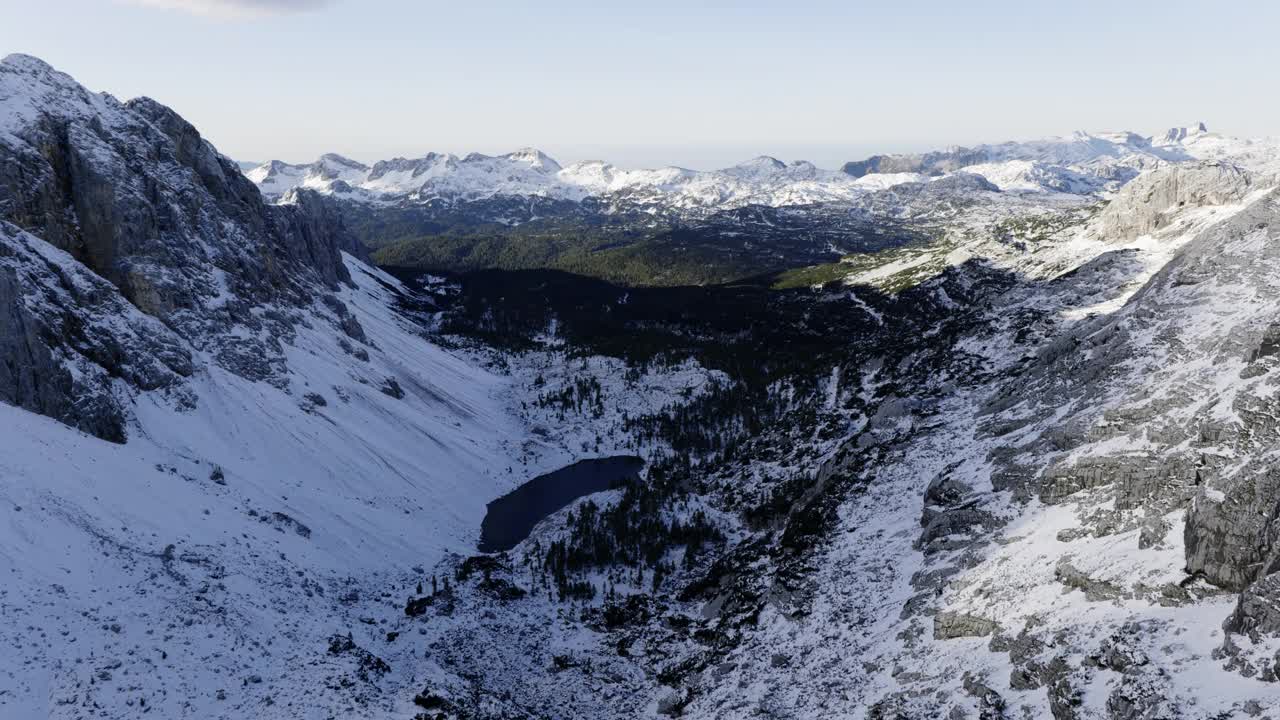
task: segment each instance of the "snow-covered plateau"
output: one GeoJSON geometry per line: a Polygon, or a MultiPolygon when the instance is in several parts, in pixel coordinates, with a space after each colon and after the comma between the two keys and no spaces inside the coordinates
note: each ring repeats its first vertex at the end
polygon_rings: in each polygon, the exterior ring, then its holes
{"type": "Polygon", "coordinates": [[[330,154],[307,166],[272,162],[244,172],[165,105],[92,93],[36,58],[11,54],[0,72],[0,718],[1037,718],[1280,718],[1280,142],[1223,137],[1200,126],[1160,134],[1102,133],[856,160],[835,171],[763,157],[722,171],[624,170],[598,161],[563,167],[539,151],[360,163],[330,154]],[[442,275],[375,266],[349,224],[417,203],[552,199],[604,214],[624,205],[675,214],[715,210],[718,236],[754,246],[825,222],[892,228],[909,240],[802,269],[787,289],[756,281],[684,287],[624,286],[541,268],[442,275]],[[576,460],[623,455],[646,461],[640,480],[573,500],[506,553],[476,551],[487,503],[576,460]]]}

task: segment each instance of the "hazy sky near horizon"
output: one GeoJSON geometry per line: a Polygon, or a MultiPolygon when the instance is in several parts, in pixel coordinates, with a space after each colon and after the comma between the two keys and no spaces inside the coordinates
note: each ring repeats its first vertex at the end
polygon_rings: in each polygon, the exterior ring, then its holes
{"type": "Polygon", "coordinates": [[[563,161],[606,159],[627,166],[721,167],[762,153],[831,167],[867,154],[1065,134],[1075,129],[1153,131],[1202,120],[1215,130],[1246,136],[1280,134],[1280,105],[1267,72],[1280,65],[1280,44],[1274,43],[1280,4],[1249,1],[1130,0],[1051,2],[1001,0],[868,2],[811,0],[726,2],[656,0],[640,3],[576,0],[447,2],[436,0],[0,0],[0,53],[21,52],[38,56],[92,88],[126,98],[146,94],[176,109],[226,154],[238,159],[308,161],[329,150],[366,161],[435,151],[495,153],[535,145],[563,161]]]}

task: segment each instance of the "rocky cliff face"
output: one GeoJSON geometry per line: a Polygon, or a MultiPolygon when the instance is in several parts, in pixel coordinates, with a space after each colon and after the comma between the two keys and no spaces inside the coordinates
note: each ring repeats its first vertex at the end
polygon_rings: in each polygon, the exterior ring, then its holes
{"type": "Polygon", "coordinates": [[[861,177],[872,174],[919,173],[932,176],[955,172],[969,166],[985,162],[989,159],[988,153],[980,149],[957,148],[953,150],[912,155],[876,155],[864,160],[848,162],[842,166],[841,171],[854,177],[861,177]]]}
{"type": "Polygon", "coordinates": [[[1249,171],[1225,161],[1185,164],[1170,164],[1144,174],[1125,186],[1106,207],[1097,229],[1098,235],[1112,242],[1126,242],[1140,236],[1156,233],[1167,228],[1183,210],[1238,203],[1257,188],[1257,182],[1249,171]]]}
{"type": "Polygon", "coordinates": [[[112,285],[85,269],[68,256],[8,223],[0,223],[0,359],[0,400],[58,419],[93,435],[117,442],[125,441],[125,412],[113,380],[118,379],[139,390],[164,390],[175,394],[181,403],[192,400],[182,389],[184,379],[192,374],[195,366],[189,346],[166,326],[127,303],[112,285]]]}
{"type": "MultiPolygon", "coordinates": [[[[311,194],[300,190],[289,205],[265,205],[256,187],[176,113],[147,97],[122,103],[107,95],[94,95],[37,59],[12,55],[0,63],[0,99],[7,110],[0,138],[0,217],[56,247],[114,287],[123,300],[167,329],[167,341],[193,356],[205,355],[233,372],[281,382],[278,338],[288,336],[305,308],[350,279],[340,253],[358,246],[344,231],[340,219],[311,194]]],[[[64,383],[38,381],[49,369],[28,362],[24,374],[42,390],[10,391],[22,406],[50,414],[103,437],[122,439],[121,411],[104,398],[87,410],[64,383]]],[[[128,372],[125,355],[147,353],[122,337],[120,353],[91,355],[105,374],[139,390],[154,389],[157,381],[128,372]]],[[[24,341],[33,357],[56,354],[55,340],[28,335],[24,341]]],[[[44,318],[51,327],[66,323],[84,304],[68,303],[59,322],[44,318]]],[[[345,309],[331,304],[330,315],[342,323],[345,309]]],[[[188,358],[184,374],[202,361],[188,358]]]]}

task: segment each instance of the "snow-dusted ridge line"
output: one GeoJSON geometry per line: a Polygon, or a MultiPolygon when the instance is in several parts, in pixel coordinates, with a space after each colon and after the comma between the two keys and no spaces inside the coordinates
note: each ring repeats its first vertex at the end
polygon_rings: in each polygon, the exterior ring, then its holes
{"type": "Polygon", "coordinates": [[[1135,133],[1075,133],[1068,137],[958,148],[922,155],[877,156],[865,162],[847,164],[843,170],[823,170],[804,160],[787,163],[766,155],[720,170],[700,171],[673,166],[653,169],[624,169],[597,159],[564,166],[534,147],[496,156],[429,153],[421,158],[384,160],[368,166],[331,153],[310,164],[265,163],[246,172],[268,198],[279,198],[293,188],[305,187],[346,199],[367,202],[423,202],[438,199],[466,201],[502,196],[530,196],[578,202],[588,198],[619,198],[657,206],[726,208],[754,204],[776,207],[852,201],[870,192],[905,183],[925,181],[961,172],[981,175],[1003,191],[1087,195],[1113,191],[1146,169],[1200,159],[1236,159],[1243,164],[1274,163],[1275,140],[1240,140],[1211,133],[1203,126],[1172,129],[1162,135],[1142,136],[1135,133]]]}
{"type": "MultiPolygon", "coordinates": [[[[785,164],[765,156],[722,171],[705,172],[673,167],[646,170],[626,170],[602,161],[583,161],[564,167],[537,149],[527,148],[494,157],[473,153],[463,157],[433,153],[418,159],[394,158],[366,167],[329,153],[312,164],[292,165],[274,160],[246,172],[267,197],[278,198],[294,187],[305,187],[348,199],[368,201],[453,199],[476,200],[497,196],[532,196],[579,202],[587,198],[637,195],[652,196],[653,202],[681,205],[723,206],[758,204],[777,206],[846,201],[884,183],[877,180],[862,181],[836,171],[821,170],[806,161],[785,164]]],[[[904,175],[902,182],[916,178],[904,175]]]]}

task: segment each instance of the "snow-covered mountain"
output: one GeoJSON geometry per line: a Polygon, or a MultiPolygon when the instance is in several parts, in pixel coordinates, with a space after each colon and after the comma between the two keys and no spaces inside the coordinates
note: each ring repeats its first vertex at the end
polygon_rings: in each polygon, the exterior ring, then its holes
{"type": "Polygon", "coordinates": [[[1246,718],[1280,714],[1280,487],[1276,473],[1280,329],[1280,147],[1188,128],[1149,138],[1122,132],[869,159],[834,172],[763,157],[719,172],[621,170],[600,162],[560,166],[539,151],[358,163],[330,154],[308,167],[269,163],[244,174],[176,113],[154,101],[95,94],[35,58],[17,55],[0,60],[0,571],[0,717],[445,718],[1246,718]],[[554,199],[600,212],[624,204],[716,208],[714,233],[741,244],[777,243],[846,221],[910,236],[801,273],[793,290],[747,281],[707,287],[622,287],[565,273],[390,274],[368,264],[346,223],[392,205],[498,197],[554,199]],[[487,503],[580,459],[638,456],[645,473],[534,518],[532,533],[501,554],[475,550],[487,503]]]}
{"type": "Polygon", "coordinates": [[[1168,163],[1256,155],[1255,160],[1273,162],[1275,143],[1268,141],[1245,141],[1214,135],[1202,124],[1193,129],[1174,128],[1157,137],[1128,133],[1075,133],[1071,137],[953,149],[919,155],[878,156],[848,164],[840,171],[824,171],[805,161],[786,163],[765,155],[719,171],[695,171],[677,167],[626,170],[602,161],[584,161],[564,167],[539,150],[527,148],[496,157],[474,154],[463,157],[432,153],[417,159],[397,158],[365,166],[332,153],[307,166],[272,161],[246,172],[267,197],[276,198],[300,186],[344,199],[371,203],[465,202],[501,197],[538,197],[577,202],[590,198],[672,209],[723,209],[753,205],[780,207],[852,202],[870,192],[901,184],[945,177],[961,172],[983,176],[1003,191],[1089,195],[1113,191],[1143,171],[1168,163]]]}
{"type": "Polygon", "coordinates": [[[475,153],[462,157],[432,153],[417,159],[394,158],[366,167],[332,154],[308,165],[290,165],[275,160],[246,172],[267,197],[278,197],[295,187],[310,188],[345,199],[374,202],[425,202],[438,199],[468,201],[503,196],[532,196],[577,202],[589,197],[613,197],[678,207],[730,207],[754,204],[777,206],[844,200],[854,197],[866,184],[836,171],[823,171],[806,162],[785,163],[769,157],[761,157],[721,171],[703,172],[674,167],[651,170],[626,170],[601,161],[584,161],[565,167],[537,149],[526,148],[497,157],[475,153]]]}
{"type": "Polygon", "coordinates": [[[314,163],[307,165],[292,165],[277,161],[255,166],[245,172],[246,176],[258,186],[264,195],[278,197],[297,187],[331,192],[333,184],[357,182],[368,173],[371,168],[336,154],[326,154],[314,163]]]}

